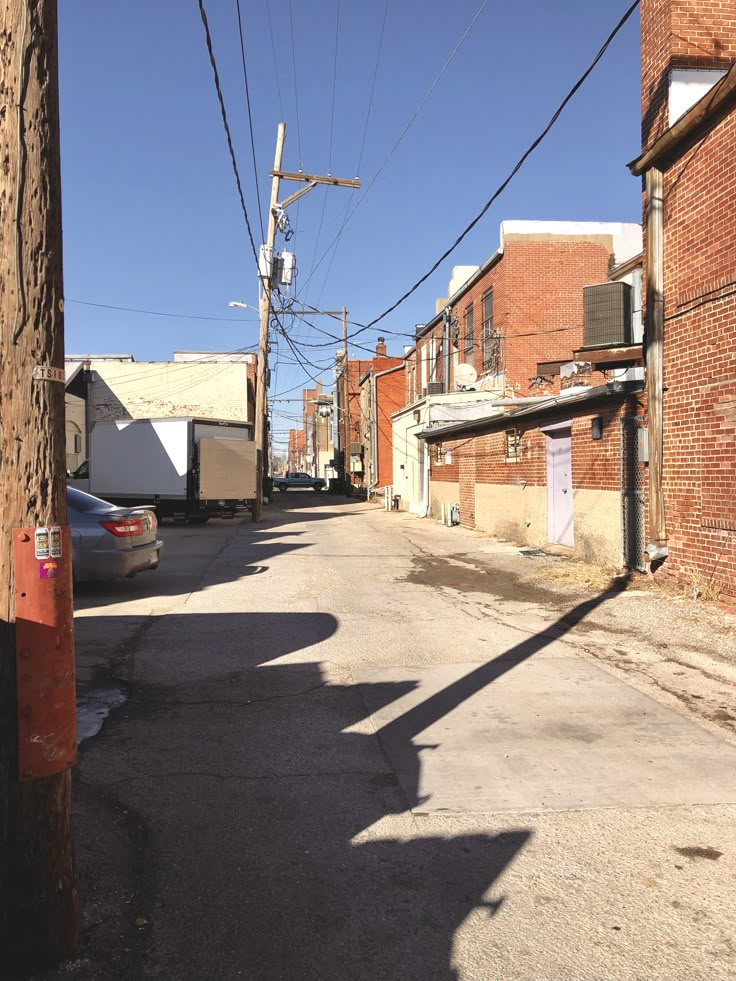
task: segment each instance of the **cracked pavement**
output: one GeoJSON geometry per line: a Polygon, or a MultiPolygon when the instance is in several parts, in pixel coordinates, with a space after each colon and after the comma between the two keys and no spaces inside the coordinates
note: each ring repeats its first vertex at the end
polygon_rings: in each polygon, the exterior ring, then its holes
{"type": "Polygon", "coordinates": [[[76,831],[85,940],[82,958],[46,979],[178,979],[482,981],[691,981],[736,978],[733,904],[728,902],[736,866],[736,651],[733,620],[720,611],[614,583],[600,592],[560,585],[544,577],[553,560],[525,559],[510,545],[361,503],[307,493],[280,494],[260,524],[215,522],[202,529],[163,528],[167,558],[158,572],[81,596],[77,623],[81,686],[119,684],[129,699],[83,747],[75,777],[76,831]]]}

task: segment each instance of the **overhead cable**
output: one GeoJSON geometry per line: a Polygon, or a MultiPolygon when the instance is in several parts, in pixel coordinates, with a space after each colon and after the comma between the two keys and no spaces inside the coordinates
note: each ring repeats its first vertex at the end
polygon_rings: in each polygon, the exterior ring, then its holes
{"type": "Polygon", "coordinates": [[[482,0],[481,4],[447,59],[399,136],[384,159],[379,168],[361,195],[350,213],[345,219],[342,226],[337,235],[313,269],[304,285],[305,286],[325,258],[332,246],[336,244],[343,231],[345,226],[352,218],[386,166],[413,125],[438,84],[445,74],[456,55],[490,0],[482,0]]]}
{"type": "Polygon", "coordinates": [[[211,36],[203,0],[197,0],[205,33],[207,47],[213,71],[214,81],[220,107],[223,124],[226,136],[234,174],[242,210],[246,225],[256,267],[259,268],[258,250],[256,248],[244,196],[233,144],[216,61],[213,48],[211,36]]]}
{"type": "Polygon", "coordinates": [[[505,179],[499,186],[475,217],[422,277],[388,308],[358,331],[360,333],[374,326],[396,309],[422,285],[452,253],[478,223],[505,189],[529,157],[547,136],[568,104],[595,68],[616,36],[639,5],[639,0],[634,0],[605,41],[588,67],[568,92],[547,124],[539,135],[524,152],[505,179]]]}
{"type": "Polygon", "coordinates": [[[257,198],[259,220],[261,232],[261,240],[265,242],[265,236],[262,207],[260,195],[253,126],[249,86],[246,61],[241,12],[240,0],[236,0],[237,16],[240,42],[241,56],[244,80],[249,127],[256,196],[257,198]]]}
{"type": "Polygon", "coordinates": [[[121,306],[79,300],[65,297],[64,302],[93,307],[118,311],[170,318],[190,320],[247,323],[258,323],[257,318],[212,317],[182,314],[121,306]]]}

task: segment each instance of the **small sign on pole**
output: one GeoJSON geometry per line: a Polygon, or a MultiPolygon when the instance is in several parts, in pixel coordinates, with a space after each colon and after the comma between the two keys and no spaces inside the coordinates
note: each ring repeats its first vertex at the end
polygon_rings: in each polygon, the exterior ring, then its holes
{"type": "Polygon", "coordinates": [[[37,365],[33,368],[32,377],[36,380],[47,381],[52,382],[65,383],[66,378],[65,369],[44,365],[37,365]]]}

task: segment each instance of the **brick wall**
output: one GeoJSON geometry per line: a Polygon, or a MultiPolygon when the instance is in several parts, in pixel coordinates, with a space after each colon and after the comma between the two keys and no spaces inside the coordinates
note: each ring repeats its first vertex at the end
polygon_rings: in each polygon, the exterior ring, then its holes
{"type": "Polygon", "coordinates": [[[391,415],[403,408],[406,403],[405,380],[405,371],[402,364],[402,369],[376,377],[376,405],[378,441],[377,452],[377,488],[393,484],[393,439],[391,415]]]}
{"type": "MultiPolygon", "coordinates": [[[[523,395],[545,394],[550,390],[559,391],[559,379],[554,380],[541,391],[537,377],[537,363],[546,361],[572,360],[572,352],[583,345],[583,286],[607,281],[611,251],[598,241],[564,239],[560,236],[550,240],[510,240],[506,242],[503,256],[452,307],[451,316],[457,319],[457,347],[452,346],[450,388],[454,386],[453,368],[455,351],[459,361],[472,363],[480,377],[484,375],[483,330],[483,298],[489,290],[493,290],[493,325],[501,340],[508,394],[523,395]],[[473,343],[469,346],[466,328],[468,306],[473,308],[473,343]]],[[[431,338],[435,338],[435,350],[441,349],[443,329],[440,322],[417,342],[418,359],[430,358],[431,338]]],[[[592,385],[603,384],[606,379],[602,372],[593,371],[585,382],[592,385]]],[[[444,359],[440,357],[436,375],[438,381],[444,379],[444,359]]]]}
{"type": "MultiPolygon", "coordinates": [[[[519,434],[518,459],[510,460],[505,430],[443,442],[438,453],[436,446],[430,446],[431,480],[436,488],[457,482],[461,525],[490,532],[519,544],[543,545],[548,542],[547,459],[548,438],[539,427],[570,420],[571,409],[567,413],[547,416],[540,422],[516,420],[519,434]],[[448,450],[452,457],[452,464],[442,463],[448,450]]],[[[631,397],[624,401],[607,402],[583,411],[581,407],[571,420],[571,445],[574,545],[575,553],[586,560],[619,566],[622,552],[621,528],[622,508],[621,483],[621,419],[623,415],[642,415],[642,398],[631,397]],[[600,440],[592,440],[591,424],[594,417],[602,418],[603,434],[600,440]]],[[[644,482],[643,466],[637,466],[639,481],[644,482]]],[[[439,492],[438,500],[447,499],[447,494],[439,492]]]]}
{"type": "MultiPolygon", "coordinates": [[[[657,575],[671,575],[707,591],[721,589],[727,596],[736,596],[736,294],[736,110],[710,130],[703,140],[669,165],[664,174],[664,316],[663,483],[669,556],[657,575]]],[[[642,0],[642,35],[643,125],[645,138],[652,121],[651,139],[666,129],[665,86],[657,83],[670,66],[725,67],[736,55],[736,3],[711,0],[642,0]]]]}
{"type": "MultiPolygon", "coordinates": [[[[364,417],[362,405],[360,379],[372,369],[376,373],[394,367],[403,365],[403,358],[383,355],[378,355],[372,359],[348,360],[348,410],[349,442],[360,443],[362,448],[365,444],[365,437],[370,428],[370,420],[364,417]]],[[[366,475],[365,469],[352,473],[352,482],[357,485],[362,484],[366,475]]],[[[403,406],[403,390],[400,397],[401,404],[389,410],[393,413],[403,406]]],[[[342,399],[342,383],[338,382],[340,399],[342,399]]],[[[341,411],[341,426],[344,426],[344,418],[341,411]]],[[[379,417],[383,417],[381,411],[379,398],[379,417]]],[[[348,446],[348,460],[350,455],[348,446]]]]}
{"type": "Polygon", "coordinates": [[[93,379],[88,396],[90,418],[94,421],[192,416],[207,419],[236,421],[253,423],[253,395],[250,383],[254,366],[241,362],[220,363],[174,362],[123,362],[101,360],[92,362],[93,379]]]}
{"type": "Polygon", "coordinates": [[[731,0],[641,0],[642,78],[642,144],[645,149],[668,128],[669,71],[674,68],[711,69],[727,69],[736,57],[736,4],[731,0]]]}

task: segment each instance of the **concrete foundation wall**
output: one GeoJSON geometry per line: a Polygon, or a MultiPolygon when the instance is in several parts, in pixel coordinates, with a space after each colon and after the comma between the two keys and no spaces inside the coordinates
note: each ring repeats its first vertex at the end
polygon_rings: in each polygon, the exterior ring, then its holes
{"type": "Polygon", "coordinates": [[[586,561],[615,566],[619,566],[622,561],[621,518],[621,495],[619,491],[583,489],[575,489],[573,495],[575,552],[586,561]]]}
{"type": "Polygon", "coordinates": [[[515,485],[500,485],[477,483],[475,489],[475,525],[478,530],[488,532],[496,537],[521,544],[544,545],[547,541],[547,487],[529,485],[525,488],[515,485]]]}
{"type": "MultiPolygon", "coordinates": [[[[478,483],[475,487],[475,528],[514,543],[542,546],[548,544],[547,505],[547,488],[543,486],[494,485],[478,483]]],[[[578,489],[574,491],[574,551],[582,560],[616,566],[621,564],[621,527],[620,496],[619,492],[578,489]]],[[[433,511],[444,497],[444,487],[456,489],[457,485],[442,485],[442,495],[437,495],[433,486],[433,511]]]]}
{"type": "Polygon", "coordinates": [[[452,482],[436,481],[432,480],[430,484],[430,507],[429,516],[439,520],[442,515],[442,505],[449,505],[459,503],[459,485],[458,481],[452,482]]]}

